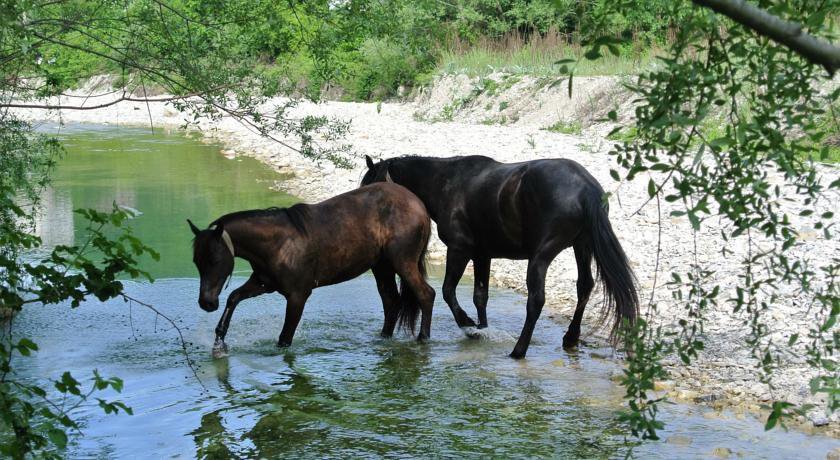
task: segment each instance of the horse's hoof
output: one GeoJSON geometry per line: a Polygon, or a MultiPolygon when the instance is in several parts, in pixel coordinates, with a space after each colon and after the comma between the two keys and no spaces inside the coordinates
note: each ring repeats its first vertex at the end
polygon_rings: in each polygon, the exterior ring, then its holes
{"type": "Polygon", "coordinates": [[[281,341],[283,340],[277,342],[277,348],[287,348],[291,346],[291,342],[287,341],[281,341]]]}
{"type": "Polygon", "coordinates": [[[579,339],[580,333],[573,333],[567,332],[564,336],[562,341],[562,345],[564,349],[572,349],[578,347],[579,343],[579,339]]]}
{"type": "Polygon", "coordinates": [[[217,340],[214,344],[212,351],[212,356],[214,359],[218,359],[226,357],[229,355],[228,351],[228,346],[223,341],[217,340]]]}
{"type": "Polygon", "coordinates": [[[482,338],[482,334],[480,333],[478,328],[474,326],[469,326],[465,327],[460,328],[464,333],[466,337],[473,339],[478,339],[482,338]]]}
{"type": "Polygon", "coordinates": [[[519,360],[525,358],[525,353],[520,353],[515,350],[512,352],[511,352],[509,356],[514,359],[519,360]]]}
{"type": "Polygon", "coordinates": [[[476,327],[479,329],[484,329],[488,327],[488,324],[486,323],[481,323],[476,327]]]}

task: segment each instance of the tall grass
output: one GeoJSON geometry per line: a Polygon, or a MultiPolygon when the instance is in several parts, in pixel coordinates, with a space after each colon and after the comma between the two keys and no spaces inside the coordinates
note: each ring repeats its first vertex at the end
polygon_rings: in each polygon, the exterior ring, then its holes
{"type": "Polygon", "coordinates": [[[635,42],[623,48],[619,56],[608,55],[596,61],[590,61],[583,58],[584,49],[575,35],[560,33],[552,28],[546,33],[527,36],[517,31],[512,31],[497,39],[481,38],[472,44],[455,37],[441,50],[437,69],[439,73],[462,73],[472,76],[484,76],[496,72],[501,72],[542,76],[559,74],[561,66],[555,63],[562,59],[572,58],[578,61],[575,68],[575,75],[622,75],[633,74],[650,63],[656,56],[657,48],[635,42]]]}

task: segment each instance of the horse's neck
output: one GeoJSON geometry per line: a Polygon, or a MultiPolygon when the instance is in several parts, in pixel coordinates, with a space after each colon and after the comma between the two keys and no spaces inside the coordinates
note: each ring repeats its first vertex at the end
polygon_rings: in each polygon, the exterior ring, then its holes
{"type": "Polygon", "coordinates": [[[252,263],[259,262],[260,254],[254,243],[265,239],[265,234],[261,231],[260,227],[249,224],[245,218],[228,223],[224,228],[228,233],[234,248],[235,256],[242,258],[252,263]]]}
{"type": "Polygon", "coordinates": [[[393,175],[397,183],[412,191],[425,205],[432,217],[436,219],[443,211],[443,205],[446,200],[441,197],[440,191],[444,181],[453,179],[447,175],[447,168],[445,163],[436,159],[424,158],[409,158],[400,163],[393,175]]]}

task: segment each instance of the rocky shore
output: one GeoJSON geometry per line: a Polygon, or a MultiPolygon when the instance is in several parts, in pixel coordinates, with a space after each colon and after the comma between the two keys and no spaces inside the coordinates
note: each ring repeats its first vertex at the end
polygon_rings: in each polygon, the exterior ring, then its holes
{"type": "MultiPolygon", "coordinates": [[[[445,77],[407,103],[343,103],[301,104],[294,115],[315,114],[352,121],[351,133],[339,142],[350,144],[356,157],[353,169],[340,169],[326,162],[317,165],[288,148],[258,135],[232,119],[200,123],[198,127],[207,141],[223,143],[226,156],[246,155],[257,158],[287,176],[281,187],[311,203],[357,187],[364,171],[363,154],[378,158],[409,154],[436,156],[483,154],[504,162],[560,157],[573,159],[588,169],[611,195],[610,219],[636,273],[643,302],[642,314],[648,314],[649,301],[658,305],[652,317],[659,325],[672,325],[685,314],[665,283],[672,271],[685,272],[693,262],[716,270],[712,282],[731,287],[742,271],[741,260],[747,252],[746,242],[736,239],[724,244],[719,235],[726,224],[715,219],[704,220],[701,231],[695,234],[686,219],[668,217],[675,206],[663,202],[659,211],[655,203],[647,203],[647,178],[617,184],[608,174],[614,163],[608,152],[613,144],[605,137],[612,127],[596,122],[608,110],[618,109],[625,117],[633,111],[629,97],[615,78],[576,78],[573,96],[569,99],[566,85],[554,86],[538,78],[495,76],[493,84],[461,76],[445,77]],[[661,250],[657,272],[657,247],[661,250]],[[725,256],[720,249],[725,245],[729,252],[725,256]]],[[[715,407],[734,409],[735,413],[760,412],[762,404],[774,399],[813,404],[815,408],[797,422],[803,428],[840,437],[840,415],[826,416],[824,398],[811,396],[808,383],[814,374],[800,354],[783,357],[772,389],[758,382],[756,364],[743,343],[748,329],[743,323],[744,313],[734,314],[724,302],[706,312],[705,350],[691,366],[671,362],[672,380],[658,383],[657,389],[675,398],[715,407]]],[[[186,116],[167,105],[123,102],[100,110],[53,112],[34,110],[20,111],[21,116],[35,120],[141,125],[160,127],[180,127],[186,116]]],[[[565,324],[574,311],[576,271],[572,251],[563,251],[551,266],[546,283],[547,299],[545,316],[565,324]]],[[[803,294],[783,287],[780,298],[766,314],[772,322],[774,342],[785,343],[792,334],[806,335],[814,320],[803,294]]],[[[802,244],[787,251],[792,260],[808,256],[837,257],[840,251],[837,240],[825,240],[820,232],[801,226],[802,244]]],[[[525,292],[525,261],[493,260],[492,283],[525,292]]],[[[600,293],[595,291],[583,323],[594,324],[600,305],[600,293]]],[[[446,248],[435,237],[430,247],[431,258],[442,260],[446,248]]],[[[584,341],[602,342],[603,331],[584,329],[584,341]]],[[[827,166],[820,168],[828,183],[838,178],[838,168],[827,166]]],[[[832,211],[840,196],[836,193],[820,205],[832,211]]],[[[789,205],[790,216],[799,215],[795,204],[789,205]]],[[[460,299],[469,313],[471,299],[460,299]]],[[[103,102],[93,97],[85,103],[92,105],[103,102]]],[[[492,326],[493,298],[488,304],[492,326]]]]}

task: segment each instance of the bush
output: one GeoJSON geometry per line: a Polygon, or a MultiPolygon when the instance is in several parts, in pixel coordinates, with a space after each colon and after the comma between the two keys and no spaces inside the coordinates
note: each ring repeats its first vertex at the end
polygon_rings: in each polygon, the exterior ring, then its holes
{"type": "Polygon", "coordinates": [[[360,49],[361,60],[352,67],[352,80],[348,86],[355,98],[365,100],[386,98],[396,95],[400,86],[411,86],[418,73],[419,61],[405,46],[391,41],[379,38],[371,38],[364,41],[360,49]]]}

